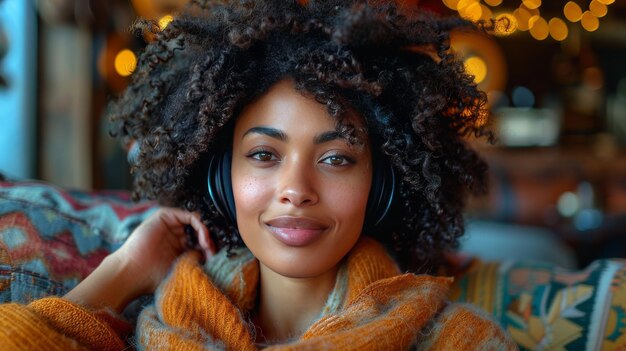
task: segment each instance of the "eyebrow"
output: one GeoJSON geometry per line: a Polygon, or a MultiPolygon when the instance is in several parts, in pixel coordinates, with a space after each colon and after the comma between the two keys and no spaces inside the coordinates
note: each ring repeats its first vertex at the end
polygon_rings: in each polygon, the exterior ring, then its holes
{"type": "MultiPolygon", "coordinates": [[[[275,128],[259,126],[261,127],[252,127],[243,134],[242,138],[249,134],[262,134],[281,141],[286,142],[290,139],[285,132],[275,128]]],[[[324,143],[339,139],[347,139],[342,133],[335,131],[328,131],[315,136],[313,141],[315,145],[323,144],[324,143]]]]}
{"type": "Polygon", "coordinates": [[[288,140],[288,136],[282,131],[278,129],[269,127],[264,127],[260,126],[262,127],[255,127],[251,128],[244,133],[242,137],[242,138],[249,134],[259,134],[266,135],[275,139],[285,142],[288,140]]]}
{"type": "Polygon", "coordinates": [[[314,144],[318,145],[324,143],[332,141],[338,139],[347,139],[342,133],[335,131],[328,131],[330,132],[325,132],[319,135],[314,138],[314,144]]]}

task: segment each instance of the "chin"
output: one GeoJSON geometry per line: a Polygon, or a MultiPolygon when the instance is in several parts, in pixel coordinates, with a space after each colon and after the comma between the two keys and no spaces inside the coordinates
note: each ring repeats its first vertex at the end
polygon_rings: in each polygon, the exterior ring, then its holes
{"type": "Polygon", "coordinates": [[[302,258],[293,260],[289,259],[281,260],[274,256],[272,259],[265,260],[259,258],[260,263],[265,266],[273,272],[284,277],[296,279],[303,279],[319,277],[332,270],[338,265],[341,259],[337,260],[339,262],[319,262],[320,257],[317,254],[313,261],[302,258]]]}

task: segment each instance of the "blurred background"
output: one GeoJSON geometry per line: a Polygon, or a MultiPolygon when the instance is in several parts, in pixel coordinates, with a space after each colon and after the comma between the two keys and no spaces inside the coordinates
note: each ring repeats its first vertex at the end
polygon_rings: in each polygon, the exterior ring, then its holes
{"type": "MultiPolygon", "coordinates": [[[[490,164],[491,188],[487,196],[471,200],[467,214],[469,226],[463,250],[489,258],[525,258],[545,260],[575,269],[601,257],[626,257],[626,0],[407,0],[397,0],[403,9],[422,7],[442,15],[459,15],[472,21],[500,19],[492,35],[454,33],[452,48],[460,54],[476,82],[488,95],[492,115],[483,121],[498,135],[498,144],[493,146],[470,140],[490,164]]],[[[12,179],[41,179],[61,186],[80,189],[129,189],[130,181],[125,150],[108,135],[107,123],[103,116],[106,101],[123,90],[136,63],[136,54],[151,38],[129,31],[138,16],[155,20],[162,29],[166,27],[185,0],[0,0],[0,172],[12,179]]]]}

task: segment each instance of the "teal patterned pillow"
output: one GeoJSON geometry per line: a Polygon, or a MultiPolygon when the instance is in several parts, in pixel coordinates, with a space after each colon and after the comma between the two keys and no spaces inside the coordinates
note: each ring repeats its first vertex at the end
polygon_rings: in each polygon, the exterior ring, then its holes
{"type": "Polygon", "coordinates": [[[91,193],[76,191],[68,191],[40,182],[6,182],[0,182],[0,303],[12,301],[25,303],[49,295],[62,295],[90,273],[108,253],[118,248],[137,225],[155,209],[154,203],[133,203],[125,192],[115,193],[91,193]]]}

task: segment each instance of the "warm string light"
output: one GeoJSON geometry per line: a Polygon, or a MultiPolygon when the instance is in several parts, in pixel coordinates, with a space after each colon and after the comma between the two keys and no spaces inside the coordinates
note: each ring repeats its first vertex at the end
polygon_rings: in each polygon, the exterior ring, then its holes
{"type": "Polygon", "coordinates": [[[114,61],[114,66],[117,73],[121,76],[125,77],[130,75],[135,70],[137,62],[137,58],[135,54],[131,50],[127,49],[124,49],[116,54],[114,61]]]}
{"type": "Polygon", "coordinates": [[[474,80],[477,84],[483,82],[487,75],[487,65],[485,61],[481,58],[477,56],[470,56],[464,60],[464,64],[467,72],[474,76],[474,80]]]}
{"type": "Polygon", "coordinates": [[[581,19],[582,15],[582,10],[578,4],[572,1],[568,1],[564,7],[563,11],[565,16],[569,21],[573,23],[577,22],[581,19]]]}
{"type": "Polygon", "coordinates": [[[173,20],[174,19],[173,16],[169,15],[165,15],[158,20],[158,23],[160,30],[164,30],[173,20]]]}
{"type": "MultiPolygon", "coordinates": [[[[118,76],[125,77],[130,76],[136,68],[137,64],[137,57],[133,51],[125,47],[116,53],[113,59],[113,67],[118,76]]],[[[175,18],[171,15],[164,15],[156,21],[160,30],[164,30],[175,18]]]]}
{"type": "MultiPolygon", "coordinates": [[[[542,0],[521,0],[519,6],[511,12],[498,11],[497,7],[503,4],[503,0],[481,0],[463,0],[441,0],[447,7],[458,12],[461,17],[474,22],[496,20],[494,34],[500,36],[510,35],[517,31],[527,31],[535,40],[544,40],[549,37],[557,41],[564,41],[569,35],[568,24],[560,17],[545,18],[541,14],[542,0]]],[[[566,20],[573,24],[579,22],[583,29],[589,32],[593,32],[599,28],[601,18],[607,15],[609,5],[615,2],[615,0],[575,0],[566,2],[563,8],[563,14],[566,20]],[[587,5],[584,9],[577,2],[587,1],[587,5]]]]}

